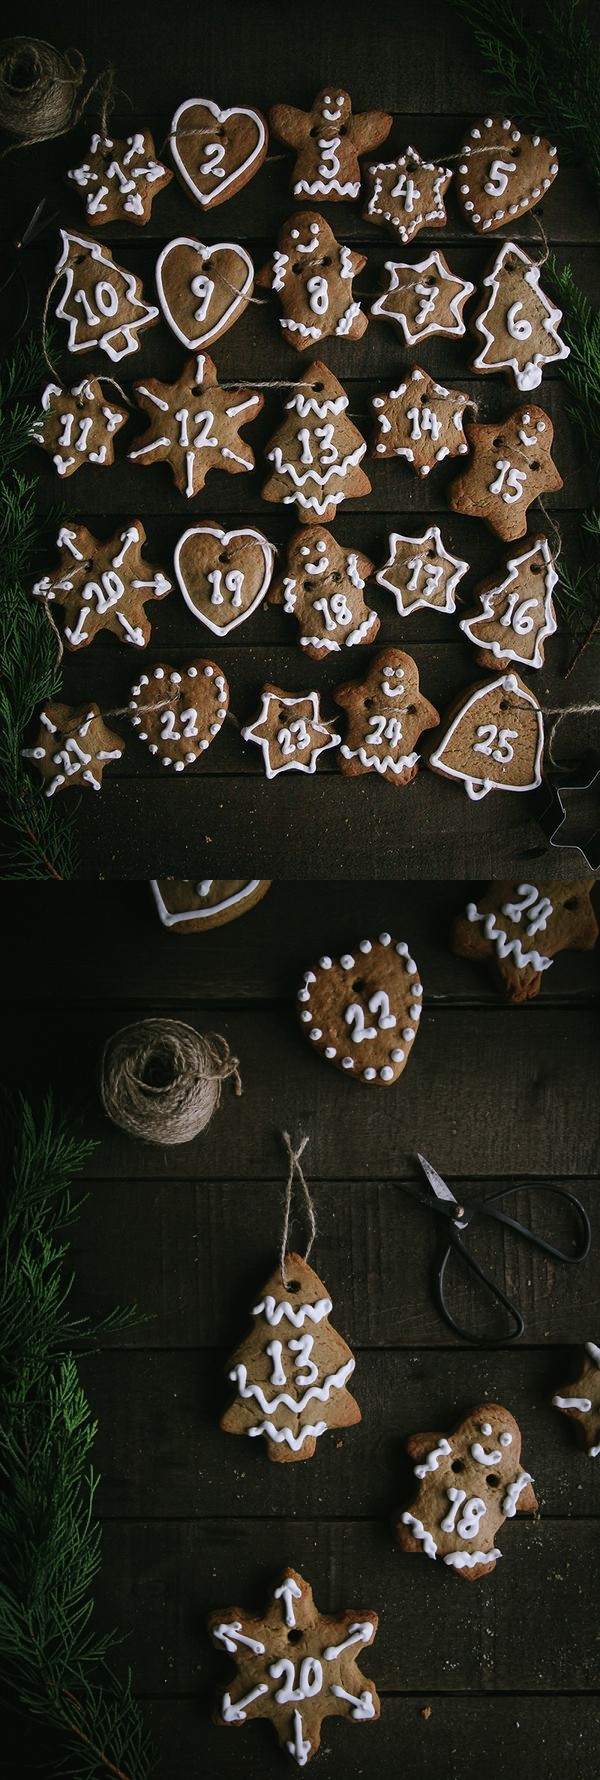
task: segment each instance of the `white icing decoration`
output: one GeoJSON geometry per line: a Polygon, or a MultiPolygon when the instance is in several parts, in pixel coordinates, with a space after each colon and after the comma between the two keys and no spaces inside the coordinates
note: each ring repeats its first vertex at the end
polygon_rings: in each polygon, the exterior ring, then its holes
{"type": "Polygon", "coordinates": [[[303,1738],[301,1715],[296,1707],[293,1716],[293,1739],[286,1741],[285,1747],[288,1753],[294,1757],[298,1765],[305,1766],[311,1750],[311,1744],[309,1740],[303,1738]]]}
{"type": "Polygon", "coordinates": [[[472,1456],[476,1462],[484,1466],[494,1465],[500,1463],[502,1455],[500,1451],[493,1449],[487,1453],[480,1443],[476,1441],[470,1447],[470,1451],[472,1456]]]}
{"type": "Polygon", "coordinates": [[[493,1547],[488,1553],[455,1551],[445,1554],[443,1560],[445,1564],[456,1569],[471,1568],[480,1565],[491,1565],[503,1555],[497,1548],[493,1547]]]}
{"type": "Polygon", "coordinates": [[[499,1443],[501,1447],[509,1447],[512,1443],[512,1434],[507,1431],[504,1432],[499,1435],[499,1443]]]}
{"type": "Polygon", "coordinates": [[[139,349],[138,330],[156,320],[159,312],[156,307],[145,302],[136,292],[136,277],[105,256],[102,244],[61,229],[62,252],[55,268],[56,275],[65,272],[65,288],[54,313],[69,323],[68,349],[73,352],[98,348],[106,352],[113,362],[118,362],[130,353],[139,349]],[[105,328],[92,339],[77,340],[79,316],[75,311],[69,315],[66,305],[73,292],[73,304],[79,302],[89,325],[102,329],[102,324],[118,306],[118,296],[114,286],[108,281],[99,280],[94,293],[101,313],[94,312],[85,291],[74,289],[76,267],[68,262],[71,247],[79,247],[92,260],[123,282],[125,302],[141,313],[131,321],[118,321],[115,326],[105,328]],[[106,290],[110,290],[115,299],[114,310],[103,309],[106,290]]]}
{"type": "Polygon", "coordinates": [[[269,1419],[261,1423],[249,1428],[248,1433],[250,1437],[258,1437],[264,1433],[277,1444],[286,1443],[294,1451],[299,1451],[307,1438],[317,1438],[326,1431],[327,1425],[324,1421],[320,1421],[315,1424],[305,1424],[296,1437],[289,1428],[277,1429],[269,1419]]]}
{"type": "Polygon", "coordinates": [[[531,546],[523,548],[507,561],[505,575],[492,589],[480,595],[481,612],[472,617],[460,620],[460,627],[473,643],[484,648],[497,657],[522,663],[528,667],[543,667],[542,646],[546,639],[556,631],[557,625],[552,606],[552,593],[558,578],[547,539],[540,539],[531,546]],[[519,601],[518,587],[519,574],[523,565],[538,557],[543,567],[543,595],[537,600],[530,597],[519,601]],[[490,620],[497,620],[507,629],[506,639],[489,639],[479,635],[479,629],[490,620]],[[535,652],[527,654],[519,644],[519,637],[531,636],[535,630],[535,652]],[[505,593],[507,597],[504,613],[500,613],[497,608],[498,598],[505,593]],[[537,630],[534,614],[538,612],[537,630]]]}
{"type": "Polygon", "coordinates": [[[342,1699],[352,1705],[353,1709],[350,1715],[353,1720],[360,1721],[371,1719],[375,1716],[375,1709],[372,1694],[366,1689],[358,1696],[353,1695],[338,1684],[334,1683],[330,1685],[330,1692],[336,1697],[342,1699]]]}
{"type": "Polygon", "coordinates": [[[332,1301],[328,1298],[321,1299],[312,1304],[305,1304],[294,1310],[287,1300],[277,1302],[270,1294],[253,1308],[253,1315],[264,1315],[268,1323],[272,1326],[277,1326],[284,1316],[290,1321],[295,1328],[303,1328],[306,1319],[318,1323],[328,1316],[332,1309],[332,1301]]]}
{"type": "Polygon", "coordinates": [[[443,544],[439,528],[432,524],[419,538],[393,532],[389,535],[389,559],[375,576],[376,582],[393,593],[400,616],[406,616],[416,609],[434,604],[440,613],[452,613],[455,609],[455,590],[462,577],[468,572],[469,564],[451,555],[443,544]],[[405,585],[399,587],[390,576],[395,567],[397,547],[409,543],[414,549],[414,556],[405,566],[413,571],[405,585]],[[444,601],[441,605],[433,599],[446,564],[448,570],[444,591],[444,601]],[[419,554],[430,542],[434,542],[437,564],[425,554],[419,558],[419,554]],[[417,592],[417,598],[406,600],[406,594],[417,592]]]}
{"type": "Polygon", "coordinates": [[[432,1449],[424,1462],[414,1467],[415,1475],[420,1478],[425,1478],[428,1474],[437,1470],[440,1457],[447,1456],[451,1453],[452,1449],[450,1443],[443,1437],[436,1448],[432,1449]]]}
{"type": "Polygon", "coordinates": [[[518,684],[514,675],[509,674],[490,681],[485,686],[476,688],[454,717],[437,748],[430,755],[430,764],[435,767],[439,765],[447,776],[463,780],[470,799],[477,800],[486,795],[492,790],[523,793],[537,788],[541,782],[541,764],[544,736],[542,712],[534,695],[528,690],[518,684]],[[472,708],[499,689],[511,694],[528,705],[536,712],[537,739],[533,767],[533,776],[529,784],[518,785],[478,776],[471,770],[452,766],[444,761],[444,753],[458,727],[472,708]]]}
{"type": "Polygon", "coordinates": [[[230,1694],[226,1693],[223,1697],[221,1705],[221,1714],[225,1723],[245,1722],[247,1707],[268,1691],[268,1683],[260,1683],[246,1695],[232,1704],[230,1694]]]}
{"type": "MultiPolygon", "coordinates": [[[[257,608],[267,591],[272,577],[275,555],[274,548],[261,532],[251,527],[241,527],[231,531],[223,531],[218,525],[198,524],[187,529],[178,540],[174,554],[175,573],[187,607],[214,633],[223,637],[246,620],[257,608]],[[251,602],[242,610],[234,613],[233,609],[236,604],[236,592],[230,602],[231,615],[225,624],[217,624],[205,609],[194,603],[194,595],[187,584],[181,557],[188,540],[197,537],[214,538],[223,550],[243,539],[252,539],[257,545],[263,557],[263,576],[251,602]]],[[[227,575],[224,583],[227,589],[227,575]]]]}
{"type": "Polygon", "coordinates": [[[172,927],[183,921],[191,919],[198,920],[214,915],[225,909],[245,900],[258,888],[260,880],[248,880],[241,889],[204,909],[196,908],[179,912],[172,912],[167,909],[159,887],[158,881],[150,879],[150,885],[154,896],[161,922],[167,927],[172,927]]]}
{"type": "MultiPolygon", "coordinates": [[[[535,264],[524,251],[513,242],[503,242],[493,267],[481,283],[491,292],[488,305],[481,315],[475,318],[474,325],[484,339],[484,345],[473,363],[475,369],[512,370],[519,389],[526,392],[538,386],[541,381],[544,364],[557,359],[565,359],[571,350],[560,338],[557,329],[562,319],[562,312],[549,301],[540,287],[540,266],[535,264]],[[489,358],[490,351],[497,346],[495,335],[488,324],[500,295],[502,276],[507,256],[522,263],[524,281],[531,290],[543,313],[543,326],[553,349],[545,353],[537,351],[531,359],[519,352],[505,359],[489,358]]],[[[531,336],[532,328],[525,318],[517,319],[516,313],[523,305],[513,304],[507,311],[506,319],[507,333],[517,342],[523,342],[531,336]]]]}
{"type": "Polygon", "coordinates": [[[585,1344],[587,1353],[597,1366],[600,1367],[600,1346],[590,1341],[585,1344]]]}
{"type": "Polygon", "coordinates": [[[265,1647],[263,1643],[250,1637],[243,1633],[241,1621],[224,1622],[217,1627],[212,1627],[212,1637],[223,1643],[226,1650],[232,1655],[236,1652],[239,1645],[243,1645],[256,1654],[265,1654],[265,1647]]]}
{"type": "Polygon", "coordinates": [[[278,1391],[272,1398],[268,1399],[261,1385],[247,1382],[247,1367],[241,1362],[229,1374],[231,1381],[235,1383],[240,1396],[245,1399],[255,1398],[263,1414],[268,1415],[275,1412],[282,1404],[300,1416],[311,1401],[328,1402],[332,1391],[343,1389],[355,1366],[355,1361],[352,1356],[338,1371],[326,1377],[322,1386],[310,1385],[298,1399],[285,1390],[278,1391]]]}
{"type": "MultiPolygon", "coordinates": [[[[257,111],[244,107],[232,107],[222,110],[210,100],[197,98],[185,101],[179,106],[172,120],[169,136],[169,141],[172,157],[179,172],[195,199],[204,208],[208,208],[217,199],[221,202],[227,189],[235,182],[244,181],[251,176],[253,166],[261,156],[266,143],[266,127],[263,119],[257,111]],[[215,120],[215,127],[225,126],[229,118],[244,117],[250,119],[256,128],[256,144],[242,162],[237,161],[229,174],[223,175],[223,168],[218,169],[221,177],[216,179],[213,189],[205,192],[200,189],[180,153],[177,140],[178,128],[187,111],[196,107],[202,107],[211,113],[215,120]]],[[[204,167],[204,173],[214,173],[214,167],[204,167]]],[[[186,127],[184,122],[183,127],[184,135],[186,127]]]]}
{"type": "Polygon", "coordinates": [[[321,1692],[323,1679],[322,1665],[317,1657],[307,1656],[301,1660],[297,1684],[294,1663],[287,1657],[279,1659],[269,1666],[269,1672],[274,1680],[284,1677],[283,1684],[275,1693],[275,1699],[278,1703],[283,1704],[312,1697],[321,1692]]]}
{"type": "Polygon", "coordinates": [[[502,1502],[502,1513],[509,1518],[513,1518],[517,1510],[518,1498],[523,1491],[533,1480],[529,1473],[522,1471],[514,1481],[509,1484],[502,1502]]]}
{"type": "Polygon", "coordinates": [[[403,1523],[409,1527],[413,1534],[423,1545],[425,1554],[430,1558],[435,1559],[437,1551],[437,1545],[430,1532],[425,1529],[421,1521],[408,1511],[404,1511],[401,1518],[403,1523]]]}
{"type": "Polygon", "coordinates": [[[274,1600],[283,1599],[285,1624],[290,1628],[296,1625],[293,1605],[293,1601],[302,1599],[302,1590],[293,1578],[287,1577],[274,1591],[274,1600]]]}
{"type": "MultiPolygon", "coordinates": [[[[367,204],[369,216],[381,216],[386,222],[392,222],[403,242],[407,243],[416,229],[426,222],[444,222],[445,216],[442,188],[451,177],[451,170],[423,160],[410,145],[405,154],[392,163],[374,163],[369,166],[369,173],[373,178],[373,192],[367,204]],[[432,207],[427,211],[408,211],[406,205],[396,207],[396,211],[383,207],[387,199],[380,201],[383,190],[383,181],[379,175],[389,172],[397,172],[399,176],[396,186],[396,192],[408,162],[412,171],[434,172],[432,207]],[[408,225],[402,218],[409,217],[408,225]]],[[[411,198],[417,196],[413,180],[411,198]]],[[[408,194],[406,187],[402,187],[398,195],[408,194]]]]}
{"type": "Polygon", "coordinates": [[[347,1638],[339,1644],[326,1647],[323,1653],[325,1660],[334,1661],[347,1649],[358,1643],[368,1643],[373,1636],[374,1629],[372,1621],[366,1620],[362,1622],[354,1622],[349,1626],[347,1638]]]}
{"type": "Polygon", "coordinates": [[[228,242],[219,242],[206,245],[193,237],[176,237],[169,241],[161,252],[157,261],[155,275],[159,302],[165,319],[177,338],[183,345],[195,350],[207,346],[229,327],[252,289],[254,280],[254,266],[249,254],[242,246],[228,242]],[[228,285],[223,284],[216,273],[216,283],[207,278],[203,269],[201,276],[203,284],[201,289],[199,278],[193,278],[190,283],[191,292],[205,297],[195,314],[195,319],[203,323],[194,334],[185,332],[171,309],[164,286],[163,270],[172,252],[182,246],[190,249],[198,254],[201,268],[208,267],[216,254],[227,252],[238,259],[242,268],[242,284],[234,295],[227,288],[235,282],[230,269],[228,273],[228,285]],[[215,288],[217,293],[216,314],[211,324],[210,313],[215,288]],[[221,301],[224,291],[228,291],[229,299],[224,308],[221,301]]]}
{"type": "Polygon", "coordinates": [[[480,1523],[486,1512],[486,1504],[483,1498],[475,1496],[465,1502],[461,1517],[456,1523],[456,1533],[461,1539],[469,1540],[478,1536],[480,1523]]]}
{"type": "Polygon", "coordinates": [[[529,965],[541,972],[549,968],[554,960],[541,954],[534,948],[525,951],[519,935],[509,940],[506,931],[497,925],[496,915],[493,911],[489,914],[480,913],[474,904],[469,904],[466,911],[467,919],[472,922],[480,920],[483,924],[483,930],[486,938],[494,942],[497,955],[501,960],[513,956],[516,969],[524,969],[529,965]]]}
{"type": "Polygon", "coordinates": [[[445,335],[464,336],[465,325],[460,312],[461,306],[476,288],[469,281],[458,279],[444,265],[437,250],[432,250],[426,259],[411,266],[406,262],[386,261],[385,268],[390,275],[389,288],[373,303],[371,316],[383,316],[392,321],[402,330],[406,344],[410,346],[419,343],[433,333],[445,335]],[[390,300],[396,291],[410,290],[411,286],[403,285],[398,275],[403,271],[419,274],[423,279],[426,273],[433,273],[440,284],[415,283],[415,293],[423,298],[412,324],[404,310],[395,308],[390,300]],[[444,284],[456,285],[456,294],[450,299],[450,312],[453,320],[442,328],[436,320],[436,303],[444,284]]]}
{"type": "Polygon", "coordinates": [[[285,697],[269,692],[263,692],[260,713],[255,722],[242,730],[242,739],[257,741],[262,750],[265,771],[268,778],[274,778],[280,771],[295,770],[313,774],[316,770],[319,755],[331,747],[339,745],[341,738],[337,733],[333,733],[319,718],[319,694],[312,692],[298,699],[292,696],[285,697]],[[310,724],[315,738],[310,748],[310,757],[305,762],[297,758],[298,746],[307,747],[310,740],[303,718],[290,723],[289,729],[279,730],[276,742],[283,736],[282,751],[288,757],[275,767],[271,766],[270,753],[271,740],[267,738],[255,736],[254,731],[263,726],[268,718],[271,701],[276,702],[278,706],[291,707],[310,702],[311,708],[310,724]],[[296,729],[296,723],[302,725],[294,743],[291,732],[296,729]],[[316,740],[316,735],[322,735],[326,738],[321,743],[316,740]]]}
{"type": "Polygon", "coordinates": [[[446,1491],[451,1506],[447,1513],[440,1523],[441,1529],[448,1532],[453,1532],[455,1528],[455,1524],[456,1516],[462,1504],[466,1499],[466,1491],[457,1487],[449,1486],[446,1491]]]}

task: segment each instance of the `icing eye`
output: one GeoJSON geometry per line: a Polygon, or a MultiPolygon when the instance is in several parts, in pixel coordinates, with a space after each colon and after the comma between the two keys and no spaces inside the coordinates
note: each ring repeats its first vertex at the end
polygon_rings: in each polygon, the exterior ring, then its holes
{"type": "Polygon", "coordinates": [[[304,556],[309,556],[310,551],[308,546],[300,546],[300,554],[304,556]]]}
{"type": "Polygon", "coordinates": [[[318,222],[310,225],[310,233],[314,236],[318,236],[319,232],[319,227],[318,222]]]}
{"type": "Polygon", "coordinates": [[[383,670],[383,677],[386,679],[393,676],[395,670],[390,666],[386,666],[383,670]]]}
{"type": "Polygon", "coordinates": [[[323,103],[328,106],[332,103],[330,95],[324,95],[323,103]]]}
{"type": "Polygon", "coordinates": [[[342,94],[337,97],[336,103],[339,107],[343,104],[344,100],[344,95],[342,94]]]}
{"type": "Polygon", "coordinates": [[[321,540],[317,542],[317,552],[324,553],[326,549],[326,545],[325,541],[321,540]]]}
{"type": "Polygon", "coordinates": [[[299,238],[299,231],[296,229],[291,229],[291,239],[296,240],[299,238]]]}

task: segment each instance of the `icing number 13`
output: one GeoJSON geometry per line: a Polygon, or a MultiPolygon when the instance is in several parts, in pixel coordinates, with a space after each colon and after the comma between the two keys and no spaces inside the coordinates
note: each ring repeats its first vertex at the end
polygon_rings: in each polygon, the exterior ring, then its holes
{"type": "MultiPolygon", "coordinates": [[[[364,1040],[373,1040],[377,1035],[377,1028],[373,1026],[366,1026],[362,1007],[357,1003],[353,1003],[345,1011],[344,1017],[347,1024],[353,1028],[351,1035],[354,1043],[358,1043],[364,1040]]],[[[387,992],[378,989],[371,997],[368,1004],[369,1011],[374,1014],[379,1013],[378,1026],[380,1030],[393,1028],[396,1024],[396,1016],[390,1013],[390,1006],[387,992]]]]}

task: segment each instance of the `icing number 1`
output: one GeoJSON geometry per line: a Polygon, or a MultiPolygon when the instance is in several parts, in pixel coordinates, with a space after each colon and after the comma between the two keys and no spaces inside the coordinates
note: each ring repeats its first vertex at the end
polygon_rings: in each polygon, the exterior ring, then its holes
{"type": "MultiPolygon", "coordinates": [[[[351,1035],[354,1043],[358,1043],[364,1040],[373,1040],[377,1035],[377,1027],[365,1025],[363,1008],[357,1003],[353,1003],[345,1011],[344,1017],[347,1024],[353,1028],[351,1035]]],[[[392,1028],[396,1025],[396,1016],[390,1013],[389,997],[384,990],[378,990],[371,997],[368,1004],[369,1011],[374,1014],[379,1013],[378,1026],[380,1030],[392,1028]]]]}
{"type": "Polygon", "coordinates": [[[476,733],[480,740],[473,743],[473,751],[481,753],[492,758],[498,762],[505,764],[512,760],[514,752],[511,742],[518,737],[518,732],[505,728],[498,729],[497,725],[478,725],[476,733]]]}

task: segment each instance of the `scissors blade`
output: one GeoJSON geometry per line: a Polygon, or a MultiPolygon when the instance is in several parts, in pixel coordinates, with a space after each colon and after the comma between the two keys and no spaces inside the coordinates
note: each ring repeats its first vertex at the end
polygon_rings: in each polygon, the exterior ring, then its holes
{"type": "Polygon", "coordinates": [[[448,1185],[433,1167],[421,1154],[417,1152],[417,1158],[436,1197],[456,1205],[457,1203],[455,1196],[448,1185]]]}

